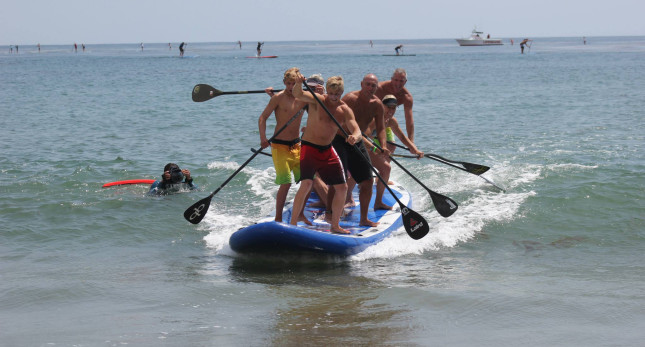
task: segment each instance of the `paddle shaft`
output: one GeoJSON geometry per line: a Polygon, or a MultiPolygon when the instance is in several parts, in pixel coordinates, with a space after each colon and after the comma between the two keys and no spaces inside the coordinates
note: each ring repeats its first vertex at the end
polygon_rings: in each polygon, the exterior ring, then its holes
{"type": "Polygon", "coordinates": [[[253,148],[251,148],[251,151],[255,153],[257,152],[258,154],[262,154],[269,157],[272,157],[272,154],[264,152],[261,151],[263,150],[257,150],[253,148]]]}
{"type": "MultiPolygon", "coordinates": [[[[251,94],[264,93],[267,91],[263,90],[252,90],[250,91],[231,91],[221,92],[217,95],[216,96],[222,95],[241,94],[251,94]]],[[[273,90],[273,92],[277,92],[276,93],[281,91],[283,90],[273,90]]]]}
{"type": "MultiPolygon", "coordinates": [[[[462,162],[452,161],[442,157],[435,154],[424,154],[425,157],[461,170],[475,175],[483,179],[488,183],[501,190],[505,192],[505,189],[495,184],[495,183],[483,176],[481,174],[487,171],[489,167],[481,165],[462,162]],[[468,168],[471,168],[471,170],[467,169],[451,164],[451,162],[458,163],[468,168]]],[[[398,144],[387,141],[391,144],[403,149],[409,150],[408,148],[398,144]]],[[[393,155],[395,156],[409,158],[417,158],[417,156],[397,155],[393,155]]]]}
{"type": "MultiPolygon", "coordinates": [[[[423,155],[427,158],[434,160],[472,174],[478,175],[478,176],[487,171],[489,167],[481,165],[450,160],[435,154],[427,153],[423,155]],[[457,166],[451,163],[455,163],[463,165],[467,167],[473,168],[470,170],[457,166]]],[[[409,150],[409,148],[393,142],[388,141],[388,143],[400,148],[407,150],[409,150]]]]}

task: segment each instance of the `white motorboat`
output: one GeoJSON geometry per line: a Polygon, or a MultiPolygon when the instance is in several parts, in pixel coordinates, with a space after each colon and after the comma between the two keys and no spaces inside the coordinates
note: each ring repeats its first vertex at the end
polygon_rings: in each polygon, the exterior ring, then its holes
{"type": "Polygon", "coordinates": [[[499,45],[503,45],[502,40],[500,39],[491,39],[489,34],[486,39],[482,37],[483,32],[480,32],[475,29],[473,29],[471,36],[468,38],[456,39],[460,46],[480,46],[499,45]]]}

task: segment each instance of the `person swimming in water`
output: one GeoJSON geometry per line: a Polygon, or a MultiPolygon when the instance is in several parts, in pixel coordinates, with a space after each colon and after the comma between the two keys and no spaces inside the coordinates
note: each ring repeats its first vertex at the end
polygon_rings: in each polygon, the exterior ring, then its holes
{"type": "Polygon", "coordinates": [[[186,169],[181,169],[176,163],[169,163],[164,167],[164,171],[160,180],[155,181],[151,186],[148,194],[155,195],[164,195],[181,191],[182,190],[192,190],[197,188],[197,186],[193,184],[193,180],[190,171],[186,169]]]}

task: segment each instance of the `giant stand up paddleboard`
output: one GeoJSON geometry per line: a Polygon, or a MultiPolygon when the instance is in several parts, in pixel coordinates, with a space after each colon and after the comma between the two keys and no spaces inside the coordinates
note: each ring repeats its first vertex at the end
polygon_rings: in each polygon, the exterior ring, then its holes
{"type": "MultiPolygon", "coordinates": [[[[377,227],[367,227],[359,225],[360,215],[360,207],[358,193],[358,187],[352,192],[357,206],[345,208],[345,215],[340,222],[340,226],[350,231],[351,234],[338,234],[329,232],[330,224],[324,221],[324,207],[311,207],[320,201],[313,192],[308,200],[305,209],[305,217],[313,222],[313,226],[309,226],[302,222],[295,226],[287,224],[291,218],[292,210],[292,202],[286,203],[283,218],[286,223],[279,223],[274,221],[275,214],[265,217],[255,224],[241,229],[232,234],[229,241],[230,247],[238,253],[260,253],[280,255],[286,252],[312,252],[346,256],[356,254],[381,241],[398,229],[403,228],[403,224],[399,207],[393,197],[386,191],[383,198],[385,204],[395,206],[395,210],[373,210],[375,191],[373,191],[368,217],[372,221],[380,223],[377,227]]],[[[411,194],[397,183],[389,186],[405,206],[412,208],[411,194]]]]}
{"type": "Polygon", "coordinates": [[[266,58],[276,58],[279,56],[248,56],[245,58],[255,58],[259,59],[266,58]]]}

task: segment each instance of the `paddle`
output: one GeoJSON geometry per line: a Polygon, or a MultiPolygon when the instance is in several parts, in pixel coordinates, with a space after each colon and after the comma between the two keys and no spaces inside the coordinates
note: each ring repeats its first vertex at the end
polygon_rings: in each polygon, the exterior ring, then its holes
{"type": "MultiPolygon", "coordinates": [[[[212,86],[205,84],[198,84],[193,88],[192,95],[192,100],[195,102],[203,102],[209,100],[213,98],[221,95],[240,94],[265,93],[265,90],[239,91],[230,91],[224,92],[214,88],[212,86]]],[[[274,92],[278,92],[282,90],[274,90],[274,92]]]]}
{"type": "MultiPolygon", "coordinates": [[[[444,217],[448,217],[452,215],[456,211],[458,207],[457,203],[453,200],[441,194],[435,192],[431,190],[427,187],[411,173],[396,160],[390,155],[391,162],[392,161],[424,188],[430,195],[434,205],[438,213],[444,217]]],[[[375,147],[376,146],[380,151],[382,148],[368,137],[364,133],[362,137],[369,139],[375,147]]]]}
{"type": "MultiPolygon", "coordinates": [[[[476,175],[480,175],[491,169],[487,166],[465,162],[457,161],[450,160],[435,154],[424,153],[425,157],[445,164],[456,168],[476,175]],[[460,167],[452,164],[459,164],[464,167],[460,167]]],[[[388,143],[400,148],[404,149],[409,151],[409,148],[393,142],[388,141],[388,143]]]]}
{"type": "MultiPolygon", "coordinates": [[[[410,237],[416,240],[423,238],[429,231],[429,226],[425,219],[421,215],[405,206],[398,198],[392,190],[378,173],[376,169],[370,164],[371,169],[377,177],[384,185],[399,205],[402,215],[403,226],[410,237]]],[[[305,88],[310,92],[317,102],[346,137],[350,136],[348,134],[323,103],[319,99],[314,91],[305,83],[304,84],[305,88]]],[[[366,162],[370,163],[368,158],[364,158],[366,162]]],[[[355,147],[357,151],[359,149],[355,147]]]]}
{"type": "MultiPolygon", "coordinates": [[[[261,152],[257,151],[238,168],[231,176],[206,198],[200,200],[188,208],[184,213],[184,218],[191,223],[198,224],[204,217],[207,212],[213,197],[216,194],[231,180],[253,159],[261,152]]],[[[267,142],[272,142],[274,138],[278,135],[294,120],[305,110],[303,108],[290,118],[287,123],[283,125],[280,129],[276,131],[272,137],[267,142]]]]}
{"type": "MultiPolygon", "coordinates": [[[[496,184],[485,177],[480,175],[491,169],[487,166],[465,162],[457,161],[450,160],[435,154],[424,154],[425,157],[461,170],[478,176],[483,179],[490,184],[504,192],[506,190],[504,189],[496,185],[496,184]],[[458,166],[451,163],[463,165],[463,167],[458,166]]],[[[400,148],[407,150],[410,150],[406,147],[393,142],[388,141],[388,143],[400,148]]],[[[398,155],[397,156],[407,157],[408,156],[398,155]]],[[[417,158],[417,156],[410,156],[414,158],[417,158]]]]}
{"type": "Polygon", "coordinates": [[[272,157],[272,154],[264,152],[260,151],[262,150],[257,150],[253,148],[251,148],[251,151],[255,153],[262,154],[266,156],[272,157]]]}

